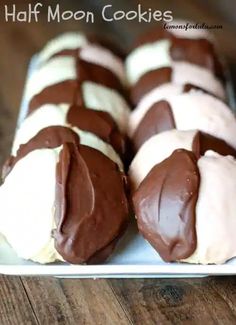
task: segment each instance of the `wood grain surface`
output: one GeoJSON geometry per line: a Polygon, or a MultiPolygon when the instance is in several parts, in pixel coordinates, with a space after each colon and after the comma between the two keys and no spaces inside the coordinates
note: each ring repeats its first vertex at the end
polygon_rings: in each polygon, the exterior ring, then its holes
{"type": "MultiPolygon", "coordinates": [[[[39,324],[47,325],[62,324],[94,324],[109,325],[138,324],[142,325],[161,324],[236,324],[236,277],[214,277],[195,279],[140,279],[84,280],[60,279],[45,277],[16,277],[0,276],[0,325],[39,324]]],[[[47,24],[45,17],[41,17],[40,23],[5,23],[0,10],[0,162],[0,166],[9,153],[13,136],[28,64],[31,56],[36,52],[52,37],[64,31],[71,30],[96,31],[111,36],[127,49],[135,36],[150,25],[124,21],[113,24],[97,19],[95,24],[88,24],[70,21],[59,24],[55,23],[47,24]]],[[[99,12],[104,4],[109,3],[113,4],[114,9],[130,10],[135,8],[141,2],[144,8],[158,8],[162,10],[172,10],[175,17],[182,17],[200,22],[223,24],[223,30],[214,32],[216,37],[232,71],[236,76],[236,50],[235,33],[236,23],[235,19],[236,5],[235,1],[175,0],[150,1],[122,0],[109,2],[93,0],[75,1],[59,1],[63,9],[85,9],[99,12]]],[[[16,1],[18,8],[26,8],[28,1],[16,1]]],[[[1,1],[0,5],[14,2],[5,0],[1,1]]],[[[54,4],[54,1],[40,1],[46,4],[54,4]]]]}

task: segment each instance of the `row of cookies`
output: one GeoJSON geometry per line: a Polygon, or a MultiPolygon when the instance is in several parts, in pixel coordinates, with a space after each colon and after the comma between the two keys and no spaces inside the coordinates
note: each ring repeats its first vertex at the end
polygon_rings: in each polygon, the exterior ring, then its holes
{"type": "Polygon", "coordinates": [[[214,41],[209,33],[203,30],[193,30],[187,31],[179,29],[167,30],[155,29],[140,38],[126,60],[127,74],[130,83],[132,99],[136,106],[130,116],[128,130],[136,154],[129,168],[129,175],[131,180],[133,205],[138,226],[140,232],[166,262],[177,261],[206,264],[215,263],[223,263],[236,255],[235,231],[236,227],[236,202],[234,198],[236,191],[236,119],[227,102],[224,66],[219,57],[214,41]]]}
{"type": "Polygon", "coordinates": [[[122,55],[113,45],[93,37],[88,37],[79,33],[70,33],[58,37],[47,44],[37,57],[37,66],[27,82],[25,97],[29,107],[28,115],[17,131],[13,145],[12,154],[3,168],[3,183],[0,189],[1,215],[0,230],[19,257],[41,263],[50,263],[58,260],[76,264],[102,262],[108,258],[127,227],[129,211],[127,196],[127,181],[124,171],[124,165],[126,153],[126,139],[125,132],[130,110],[125,88],[125,76],[122,55]]]}

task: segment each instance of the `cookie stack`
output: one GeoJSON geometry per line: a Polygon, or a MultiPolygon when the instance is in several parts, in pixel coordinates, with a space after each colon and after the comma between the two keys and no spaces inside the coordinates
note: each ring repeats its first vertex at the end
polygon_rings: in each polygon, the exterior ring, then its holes
{"type": "Polygon", "coordinates": [[[101,263],[109,257],[126,228],[128,220],[127,183],[124,168],[126,145],[125,131],[129,113],[129,106],[125,97],[125,76],[122,59],[112,47],[106,47],[105,42],[76,33],[68,33],[50,42],[38,56],[38,67],[28,81],[26,89],[26,98],[29,105],[29,114],[18,130],[13,144],[12,155],[6,163],[3,170],[3,184],[0,189],[1,212],[8,219],[0,224],[1,232],[20,257],[42,263],[49,263],[58,260],[76,264],[87,263],[101,263]]]}

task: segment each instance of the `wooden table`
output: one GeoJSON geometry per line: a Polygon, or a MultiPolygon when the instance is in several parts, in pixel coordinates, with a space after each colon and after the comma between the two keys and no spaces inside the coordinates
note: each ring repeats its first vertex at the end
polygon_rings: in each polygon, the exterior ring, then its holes
{"type": "MultiPolygon", "coordinates": [[[[60,279],[45,277],[14,277],[0,276],[0,324],[50,324],[80,324],[142,324],[236,324],[236,277],[191,279],[155,279],[145,280],[141,279],[113,280],[78,280],[60,279]]],[[[59,24],[55,23],[46,24],[44,14],[40,18],[40,23],[4,23],[1,6],[0,11],[0,160],[0,164],[4,161],[9,152],[12,140],[28,62],[32,54],[41,48],[48,39],[63,31],[81,29],[87,31],[98,31],[112,36],[126,46],[143,29],[149,25],[130,22],[105,23],[99,18],[94,25],[70,21],[59,24]]],[[[154,0],[146,1],[125,0],[112,2],[115,9],[131,9],[136,7],[138,2],[145,7],[159,8],[163,10],[172,10],[175,17],[181,16],[201,22],[223,24],[223,30],[215,33],[218,40],[232,70],[236,72],[236,50],[234,17],[235,9],[234,1],[226,0],[222,2],[198,0],[180,1],[165,0],[161,1],[154,0]]],[[[61,6],[70,9],[88,9],[99,12],[102,6],[101,1],[61,1],[61,6]]],[[[15,1],[20,6],[21,1],[15,1]]]]}

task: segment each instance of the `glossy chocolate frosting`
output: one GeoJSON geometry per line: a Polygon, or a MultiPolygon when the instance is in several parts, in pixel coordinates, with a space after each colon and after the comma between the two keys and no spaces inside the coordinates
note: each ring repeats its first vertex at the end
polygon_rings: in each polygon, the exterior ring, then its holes
{"type": "Polygon", "coordinates": [[[131,87],[130,92],[131,99],[132,103],[136,106],[142,98],[144,96],[148,93],[155,88],[160,86],[163,84],[171,82],[172,78],[172,68],[168,67],[163,67],[165,68],[161,68],[149,71],[142,75],[136,83],[131,87]]]}
{"type": "Polygon", "coordinates": [[[34,111],[42,106],[46,104],[53,104],[57,105],[58,104],[65,103],[79,105],[83,104],[83,99],[82,101],[79,97],[78,102],[77,101],[78,84],[77,80],[65,80],[65,81],[55,84],[49,86],[45,88],[39,93],[34,96],[33,97],[30,102],[29,105],[28,115],[29,115],[34,111]]]}
{"type": "Polygon", "coordinates": [[[221,155],[225,156],[230,155],[236,158],[236,150],[228,144],[223,140],[206,133],[199,131],[198,131],[195,136],[193,140],[192,147],[193,152],[195,153],[197,157],[204,155],[207,150],[212,150],[216,152],[221,155]]]}
{"type": "Polygon", "coordinates": [[[142,182],[133,197],[133,202],[138,224],[139,231],[157,251],[164,260],[168,262],[183,259],[189,257],[194,251],[196,246],[195,209],[199,191],[200,177],[195,154],[190,151],[180,149],[173,152],[171,156],[159,164],[153,167],[152,169],[142,182]]]}
{"type": "Polygon", "coordinates": [[[113,247],[113,240],[116,240],[123,232],[128,220],[128,206],[125,193],[125,179],[116,166],[111,160],[96,150],[86,146],[78,146],[68,143],[63,146],[57,168],[57,187],[56,210],[56,221],[57,227],[53,234],[55,241],[55,247],[62,257],[68,262],[77,264],[86,262],[90,260],[98,262],[104,261],[107,257],[113,247]]]}
{"type": "Polygon", "coordinates": [[[72,105],[69,110],[67,116],[67,121],[71,126],[75,126],[82,130],[93,133],[104,141],[110,144],[114,149],[121,157],[121,158],[125,158],[126,152],[126,138],[119,130],[116,124],[108,112],[89,109],[87,109],[84,107],[72,105]]]}
{"type": "MultiPolygon", "coordinates": [[[[167,101],[163,100],[162,101],[156,102],[147,112],[144,116],[137,127],[133,136],[132,141],[135,151],[137,151],[145,141],[147,141],[150,137],[165,131],[173,129],[176,127],[174,118],[170,104],[167,101]]],[[[200,145],[200,152],[201,156],[206,150],[213,150],[217,152],[222,155],[231,155],[236,157],[236,151],[228,144],[223,140],[203,132],[199,131],[196,140],[194,140],[194,147],[196,148],[200,145]]]]}
{"type": "Polygon", "coordinates": [[[34,150],[39,149],[62,147],[60,153],[55,176],[57,183],[56,188],[55,213],[56,229],[52,230],[55,238],[55,246],[58,251],[65,260],[71,263],[100,262],[104,261],[111,253],[114,248],[116,243],[125,230],[128,220],[128,205],[126,197],[127,186],[124,174],[120,172],[118,166],[110,159],[95,149],[80,144],[79,137],[75,132],[68,128],[59,126],[52,126],[42,130],[26,144],[21,145],[17,153],[16,157],[11,157],[5,167],[4,177],[6,176],[18,161],[34,150]]]}
{"type": "Polygon", "coordinates": [[[173,37],[171,46],[170,51],[171,58],[175,61],[186,61],[203,67],[213,72],[216,76],[222,80],[224,80],[223,68],[215,52],[214,46],[211,42],[206,39],[193,39],[181,38],[173,37]]]}
{"type": "Polygon", "coordinates": [[[135,132],[132,139],[134,150],[137,151],[141,147],[144,142],[154,135],[160,133],[164,131],[170,130],[175,128],[175,123],[172,111],[170,106],[167,101],[162,100],[153,104],[142,119],[135,132]]]}

